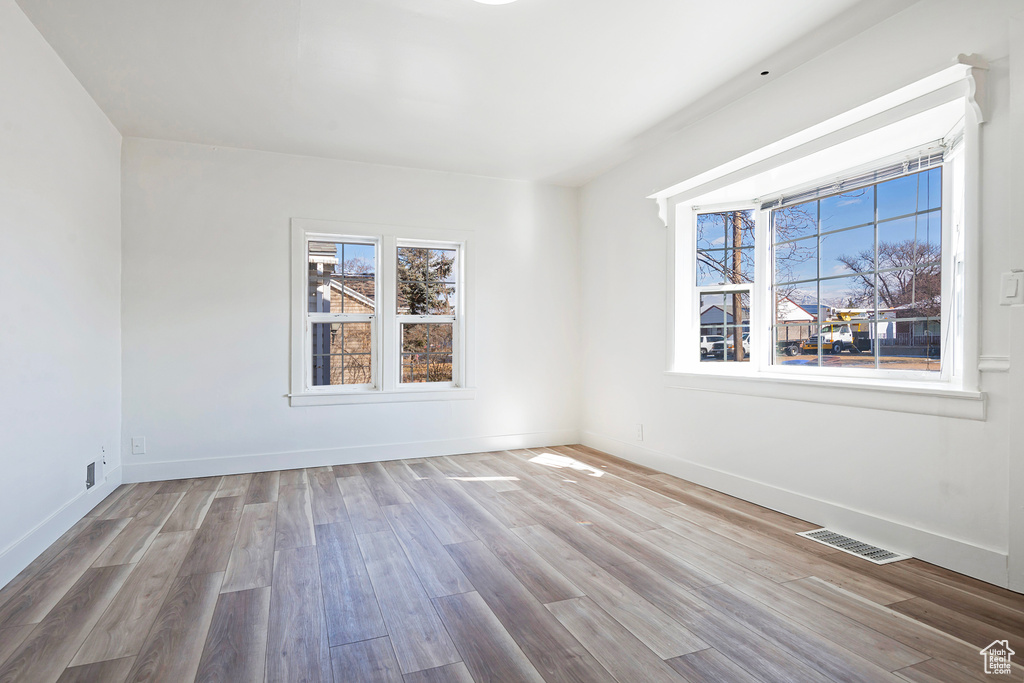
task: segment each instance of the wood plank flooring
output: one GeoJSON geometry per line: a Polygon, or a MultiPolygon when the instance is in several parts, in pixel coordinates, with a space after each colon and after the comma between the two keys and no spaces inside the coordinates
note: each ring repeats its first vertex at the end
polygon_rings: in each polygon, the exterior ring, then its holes
{"type": "MultiPolygon", "coordinates": [[[[986,681],[979,649],[997,638],[1024,653],[1024,597],[916,560],[878,567],[794,535],[817,526],[581,446],[496,452],[128,485],[120,487],[0,591],[0,681],[202,682],[261,683],[605,681],[773,682],[778,681],[986,681]]],[[[1024,679],[1024,669],[1016,665],[1011,680],[1024,679]]]]}

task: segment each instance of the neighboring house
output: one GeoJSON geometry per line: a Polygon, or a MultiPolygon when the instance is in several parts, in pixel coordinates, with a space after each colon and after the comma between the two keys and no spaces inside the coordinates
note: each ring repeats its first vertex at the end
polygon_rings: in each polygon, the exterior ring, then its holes
{"type": "Polygon", "coordinates": [[[786,296],[777,301],[776,310],[776,320],[779,325],[778,332],[778,341],[795,341],[807,339],[811,334],[810,324],[816,321],[816,313],[812,313],[803,306],[796,303],[786,296]]]}
{"type": "MultiPolygon", "coordinates": [[[[726,335],[726,326],[730,326],[734,325],[732,313],[717,304],[712,304],[704,307],[701,311],[701,335],[726,335]]],[[[744,308],[742,312],[742,326],[744,331],[749,331],[749,309],[744,308]]]]}
{"type": "Polygon", "coordinates": [[[811,304],[799,304],[800,308],[807,312],[812,318],[812,320],[818,320],[820,315],[820,319],[823,321],[827,321],[831,319],[834,314],[835,308],[827,305],[811,304]]]}

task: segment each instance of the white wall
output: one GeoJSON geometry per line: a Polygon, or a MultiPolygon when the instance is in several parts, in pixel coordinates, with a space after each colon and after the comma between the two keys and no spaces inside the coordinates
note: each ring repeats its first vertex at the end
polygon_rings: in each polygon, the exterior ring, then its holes
{"type": "Polygon", "coordinates": [[[120,135],[12,0],[0,0],[0,310],[4,311],[0,332],[0,449],[0,586],[6,582],[119,483],[120,399],[120,177],[119,173],[120,135]],[[86,463],[97,460],[97,476],[102,479],[101,447],[106,447],[108,480],[85,493],[86,463]]]}
{"type": "Polygon", "coordinates": [[[578,366],[579,284],[576,190],[452,174],[160,141],[125,139],[123,155],[123,444],[126,480],[165,478],[481,450],[570,441],[577,438],[579,419],[578,366]],[[289,407],[289,220],[294,217],[464,230],[470,235],[476,309],[473,320],[476,399],[468,401],[289,407]],[[145,436],[148,453],[131,456],[130,437],[145,436]]]}
{"type": "Polygon", "coordinates": [[[1010,529],[1023,527],[1021,446],[1010,434],[1019,425],[1024,396],[1016,365],[1024,362],[1022,340],[1009,334],[1014,319],[1019,331],[1021,311],[996,305],[999,271],[1024,267],[1020,238],[1011,244],[1011,230],[1020,234],[1020,219],[1010,212],[1010,126],[1008,18],[1020,5],[1012,2],[965,3],[952,0],[937,0],[918,4],[675,135],[669,143],[637,157],[586,185],[581,194],[584,368],[584,442],[743,497],[910,552],[930,561],[1024,591],[1020,561],[1012,578],[1007,571],[1010,529]],[[1014,373],[985,373],[982,389],[989,394],[989,418],[982,422],[668,388],[662,380],[666,369],[667,233],[646,196],[948,66],[958,53],[977,53],[993,61],[991,75],[993,116],[983,129],[982,266],[981,354],[1012,358],[1014,373]],[[634,423],[644,424],[644,442],[634,441],[634,423]]]}

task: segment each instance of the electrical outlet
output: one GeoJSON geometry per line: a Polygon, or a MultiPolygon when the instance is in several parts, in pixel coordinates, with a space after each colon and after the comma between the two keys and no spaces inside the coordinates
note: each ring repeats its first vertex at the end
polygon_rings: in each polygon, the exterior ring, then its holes
{"type": "Polygon", "coordinates": [[[86,481],[86,488],[88,489],[95,485],[95,462],[87,464],[86,481]]]}
{"type": "Polygon", "coordinates": [[[131,442],[132,454],[137,455],[146,454],[146,444],[145,437],[132,437],[131,442]]]}
{"type": "Polygon", "coordinates": [[[638,441],[643,441],[644,436],[643,435],[643,424],[637,423],[635,426],[635,439],[638,441]]]}

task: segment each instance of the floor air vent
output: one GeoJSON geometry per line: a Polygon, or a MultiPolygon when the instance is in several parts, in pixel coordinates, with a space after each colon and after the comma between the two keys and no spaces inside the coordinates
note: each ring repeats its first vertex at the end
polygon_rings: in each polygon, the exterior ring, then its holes
{"type": "Polygon", "coordinates": [[[873,546],[823,528],[811,531],[801,532],[797,534],[823,544],[868,560],[878,565],[909,559],[910,556],[900,554],[873,546]]]}

